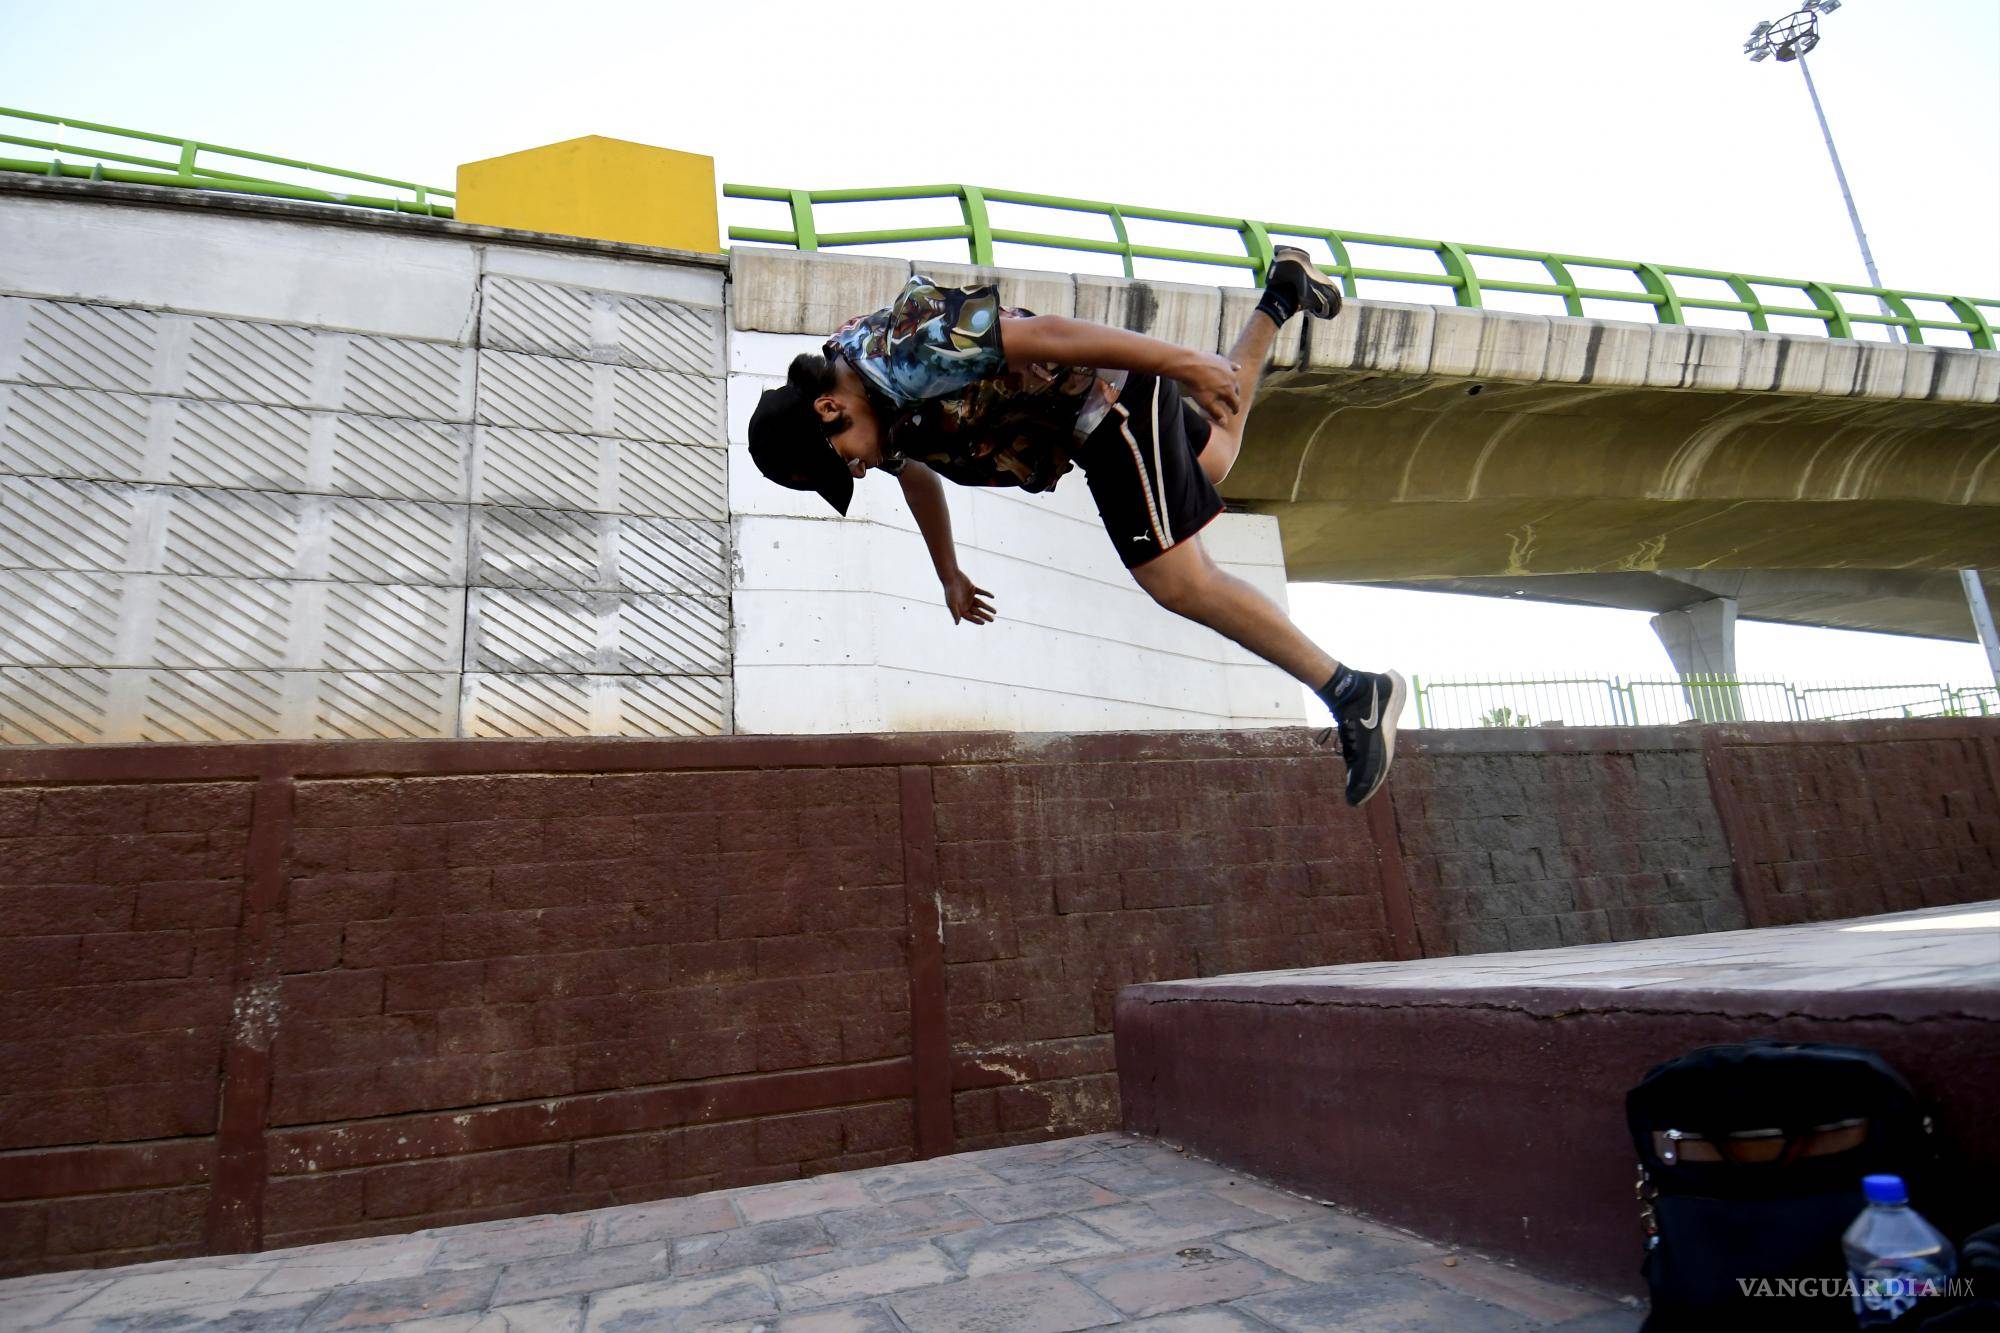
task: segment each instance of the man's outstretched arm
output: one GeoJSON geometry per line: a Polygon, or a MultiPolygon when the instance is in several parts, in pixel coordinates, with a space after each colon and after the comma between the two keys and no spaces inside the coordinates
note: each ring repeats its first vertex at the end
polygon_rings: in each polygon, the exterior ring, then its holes
{"type": "Polygon", "coordinates": [[[942,484],[936,474],[915,459],[904,460],[898,476],[906,500],[923,536],[955,623],[966,621],[976,624],[990,623],[995,618],[989,592],[976,586],[958,567],[949,511],[942,484]]]}
{"type": "Polygon", "coordinates": [[[1063,316],[1014,316],[1001,319],[1001,341],[1010,369],[1041,363],[1143,372],[1177,380],[1186,386],[1192,399],[1213,419],[1226,422],[1240,410],[1239,368],[1222,356],[1198,351],[1133,332],[1063,316]]]}

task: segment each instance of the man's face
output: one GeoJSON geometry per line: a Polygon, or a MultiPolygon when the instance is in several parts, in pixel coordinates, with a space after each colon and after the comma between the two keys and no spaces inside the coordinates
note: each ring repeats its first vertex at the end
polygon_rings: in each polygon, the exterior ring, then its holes
{"type": "Polygon", "coordinates": [[[870,468],[879,467],[883,461],[881,425],[858,376],[843,359],[835,363],[835,388],[814,401],[814,408],[821,421],[830,427],[844,421],[845,427],[829,437],[829,443],[846,464],[851,475],[859,479],[870,468]]]}

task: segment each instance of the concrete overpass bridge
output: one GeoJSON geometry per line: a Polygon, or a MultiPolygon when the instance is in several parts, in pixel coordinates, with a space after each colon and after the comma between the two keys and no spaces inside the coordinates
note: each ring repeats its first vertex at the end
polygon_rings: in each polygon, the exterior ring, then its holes
{"type": "MultiPolygon", "coordinates": [[[[962,238],[979,259],[1008,244],[1118,255],[1131,287],[1075,279],[1076,313],[1203,346],[1226,347],[1249,304],[1240,288],[1207,289],[1132,280],[1135,258],[1215,265],[1260,279],[1274,240],[1317,248],[1351,299],[1340,320],[1287,333],[1224,496],[1242,508],[1279,517],[1290,577],[1647,610],[1681,671],[1733,673],[1735,618],[1973,640],[1976,631],[1958,570],[2000,566],[2000,353],[1994,352],[1995,301],[1154,210],[962,187],[808,193],[731,186],[730,195],[786,205],[788,228],[732,227],[731,239],[816,248],[962,238]],[[825,235],[813,209],[916,197],[951,199],[963,224],[825,235]],[[996,226],[993,205],[1109,220],[1116,241],[1097,243],[996,226]],[[1203,229],[1241,243],[1234,253],[1138,245],[1127,228],[1142,220],[1203,229]],[[1358,293],[1400,289],[1452,303],[1356,299],[1358,293]],[[1540,300],[1561,314],[1491,308],[1507,298],[1540,300]]],[[[1066,308],[1059,282],[979,265],[936,265],[963,280],[995,280],[1033,309],[1066,308]]]]}

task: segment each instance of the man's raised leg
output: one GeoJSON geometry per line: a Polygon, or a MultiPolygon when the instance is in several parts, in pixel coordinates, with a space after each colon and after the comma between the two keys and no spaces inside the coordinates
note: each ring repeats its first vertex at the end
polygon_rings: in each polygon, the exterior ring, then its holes
{"type": "Polygon", "coordinates": [[[1251,313],[1227,355],[1237,370],[1239,397],[1237,411],[1213,422],[1210,438],[1198,460],[1210,483],[1219,486],[1233,466],[1239,452],[1247,420],[1276,335],[1291,312],[1302,309],[1316,318],[1333,318],[1341,304],[1337,286],[1314,266],[1305,252],[1291,247],[1278,247],[1279,263],[1273,265],[1272,281],[1258,307],[1251,313]]]}

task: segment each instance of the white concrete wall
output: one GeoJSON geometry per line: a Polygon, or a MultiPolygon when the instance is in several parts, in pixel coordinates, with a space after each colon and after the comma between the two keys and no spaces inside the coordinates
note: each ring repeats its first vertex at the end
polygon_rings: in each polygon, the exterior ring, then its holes
{"type": "Polygon", "coordinates": [[[137,207],[72,193],[0,193],[0,743],[480,735],[703,734],[729,729],[727,509],[723,447],[723,277],[720,268],[499,244],[471,229],[311,221],[312,210],[273,205],[137,207]]]}
{"type": "MultiPolygon", "coordinates": [[[[746,427],[760,392],[779,383],[792,356],[817,349],[840,320],[876,307],[901,288],[908,263],[738,251],[733,277],[728,386],[730,493],[738,571],[733,605],[736,730],[787,733],[939,729],[1056,731],[1294,726],[1305,722],[1297,684],[1232,644],[1153,605],[1120,564],[1098,519],[1081,469],[1041,496],[1003,488],[946,487],[963,570],[994,595],[998,618],[987,626],[953,625],[925,548],[894,479],[875,473],[857,485],[849,515],[842,520],[816,495],[778,487],[759,475],[747,451],[746,427]]],[[[1224,514],[1202,534],[1216,561],[1284,604],[1287,584],[1276,523],[1269,517],[1224,514]]],[[[1063,275],[1025,274],[1010,278],[1006,299],[1047,313],[1073,309],[1074,289],[1063,275]]],[[[1185,324],[1197,345],[1213,346],[1219,302],[1213,289],[1188,289],[1207,301],[1206,318],[1162,301],[1163,334],[1185,324]]],[[[941,281],[968,285],[982,276],[961,266],[931,265],[924,270],[941,281]]]]}

